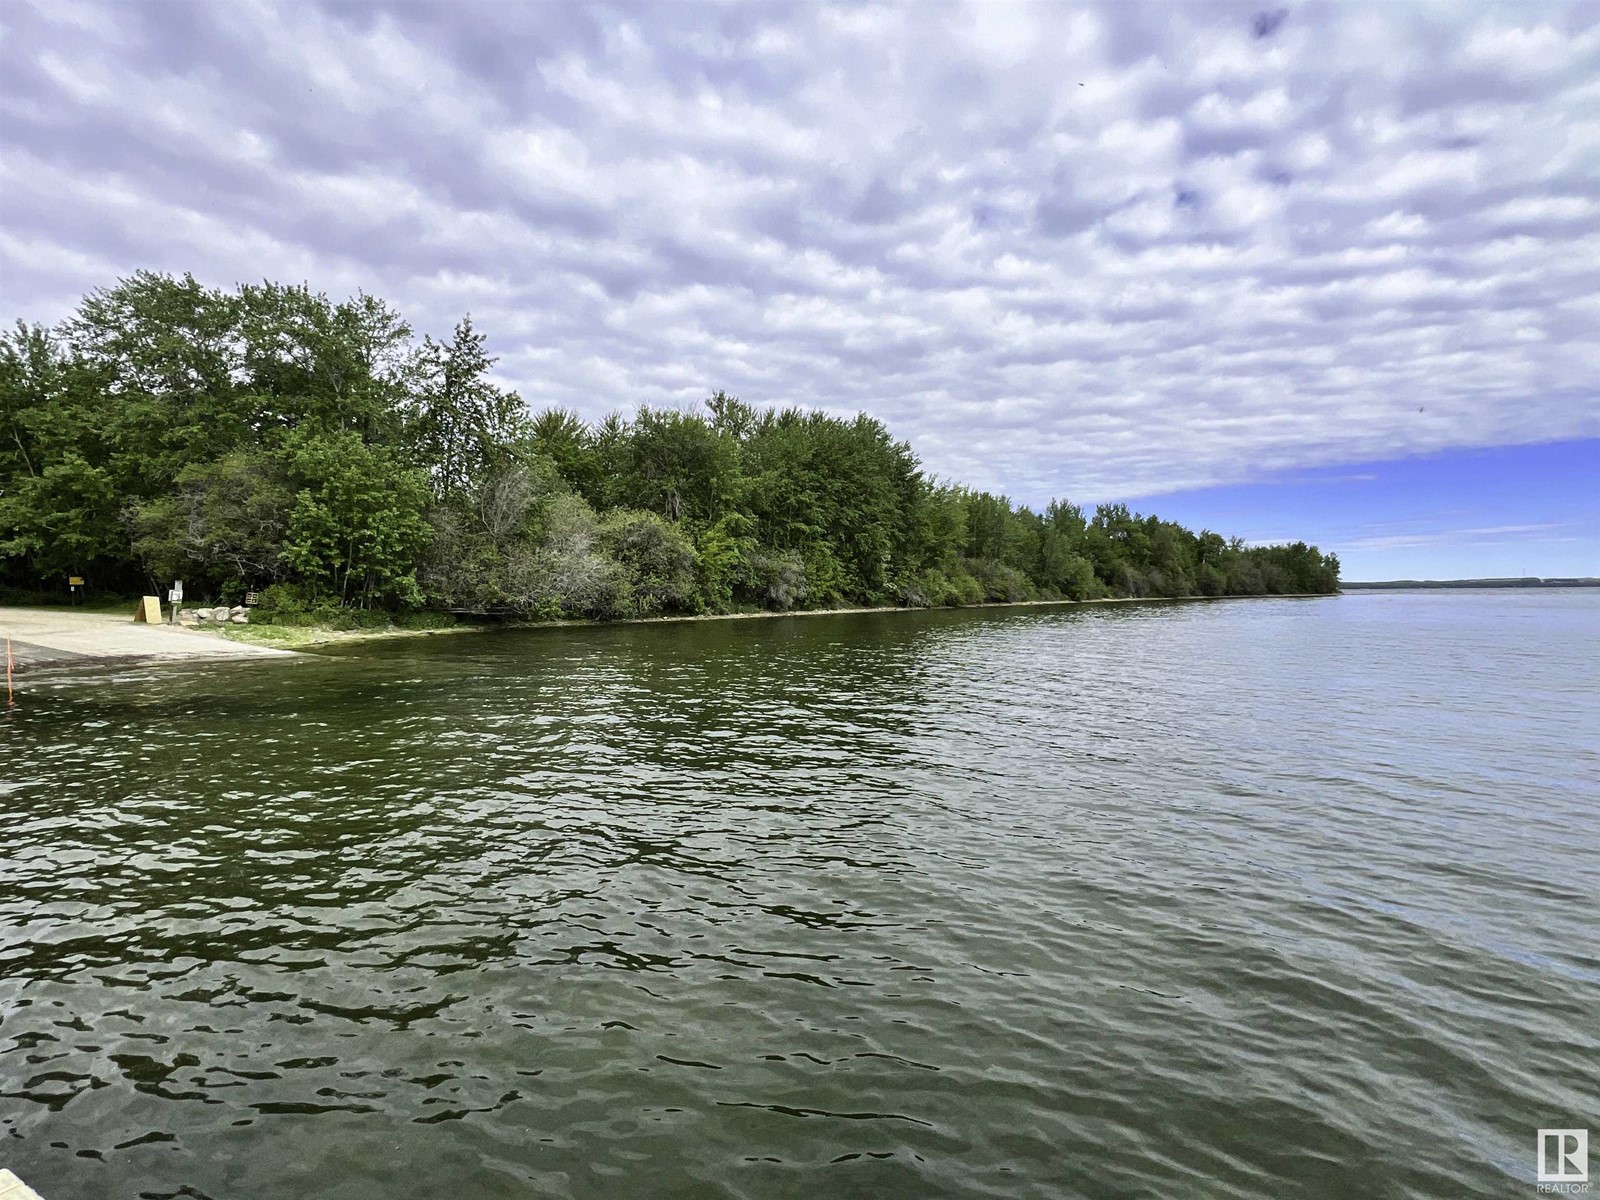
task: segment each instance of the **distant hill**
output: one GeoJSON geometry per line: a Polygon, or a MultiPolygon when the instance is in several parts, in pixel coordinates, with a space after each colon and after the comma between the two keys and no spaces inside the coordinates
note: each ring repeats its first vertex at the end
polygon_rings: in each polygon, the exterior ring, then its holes
{"type": "Polygon", "coordinates": [[[1406,580],[1355,582],[1351,581],[1341,582],[1342,591],[1367,590],[1532,588],[1600,587],[1600,578],[1589,577],[1575,578],[1516,577],[1503,578],[1447,580],[1406,580]]]}

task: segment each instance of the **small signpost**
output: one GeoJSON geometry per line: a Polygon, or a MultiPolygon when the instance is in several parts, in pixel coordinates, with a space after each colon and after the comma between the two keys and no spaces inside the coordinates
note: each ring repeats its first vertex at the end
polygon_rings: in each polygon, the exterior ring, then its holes
{"type": "Polygon", "coordinates": [[[169,624],[176,624],[178,606],[183,598],[183,584],[182,580],[176,580],[168,592],[168,598],[170,609],[169,624]]]}
{"type": "Polygon", "coordinates": [[[82,576],[74,575],[69,575],[69,587],[74,605],[81,603],[81,591],[84,587],[85,581],[82,576]]]}

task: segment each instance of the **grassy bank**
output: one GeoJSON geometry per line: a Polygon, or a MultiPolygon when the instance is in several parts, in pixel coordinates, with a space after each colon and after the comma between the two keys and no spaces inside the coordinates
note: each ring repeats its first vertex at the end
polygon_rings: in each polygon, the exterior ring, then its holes
{"type": "MultiPolygon", "coordinates": [[[[246,644],[294,650],[330,644],[475,632],[480,632],[501,626],[475,623],[462,623],[453,626],[426,628],[413,628],[393,625],[368,628],[344,629],[321,624],[287,626],[268,624],[220,626],[214,631],[226,639],[246,644]]],[[[573,622],[580,624],[593,624],[593,622],[573,622]]]]}

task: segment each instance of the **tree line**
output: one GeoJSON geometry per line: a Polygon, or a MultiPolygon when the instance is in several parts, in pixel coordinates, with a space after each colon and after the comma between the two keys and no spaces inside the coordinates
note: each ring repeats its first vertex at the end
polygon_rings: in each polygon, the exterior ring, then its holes
{"type": "Polygon", "coordinates": [[[1167,597],[1329,592],[1338,588],[1338,560],[1304,544],[1252,546],[1105,503],[1090,511],[1059,500],[1039,511],[928,476],[910,447],[865,413],[849,420],[797,408],[761,409],[718,391],[697,412],[644,408],[591,423],[562,408],[529,414],[517,395],[495,385],[484,337],[464,318],[447,341],[420,339],[388,304],[364,293],[338,303],[305,287],[262,282],[226,291],[146,271],[85,297],[74,315],[53,329],[20,323],[0,340],[0,585],[13,591],[60,591],[71,574],[102,590],[145,591],[182,577],[190,594],[233,602],[250,589],[283,614],[330,608],[496,612],[532,617],[596,617],[860,605],[954,605],[1039,598],[1167,597]]]}

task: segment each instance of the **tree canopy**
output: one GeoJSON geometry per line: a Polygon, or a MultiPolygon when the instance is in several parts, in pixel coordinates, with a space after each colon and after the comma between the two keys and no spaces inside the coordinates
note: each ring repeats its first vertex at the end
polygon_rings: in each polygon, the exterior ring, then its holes
{"type": "Polygon", "coordinates": [[[592,423],[563,408],[530,415],[516,395],[495,385],[485,337],[463,318],[448,342],[416,341],[408,324],[382,301],[363,294],[339,303],[303,287],[266,283],[217,291],[189,278],[141,273],[85,298],[75,315],[53,330],[21,323],[0,338],[0,585],[57,590],[72,573],[105,590],[143,590],[181,576],[192,595],[229,600],[256,589],[282,608],[317,604],[600,617],[862,604],[951,605],[1036,598],[1169,597],[1331,592],[1338,587],[1338,559],[1303,543],[1255,547],[1108,504],[1085,511],[1060,500],[1040,512],[927,476],[911,447],[865,413],[849,419],[793,408],[758,408],[718,391],[696,412],[642,407],[592,423]]]}

